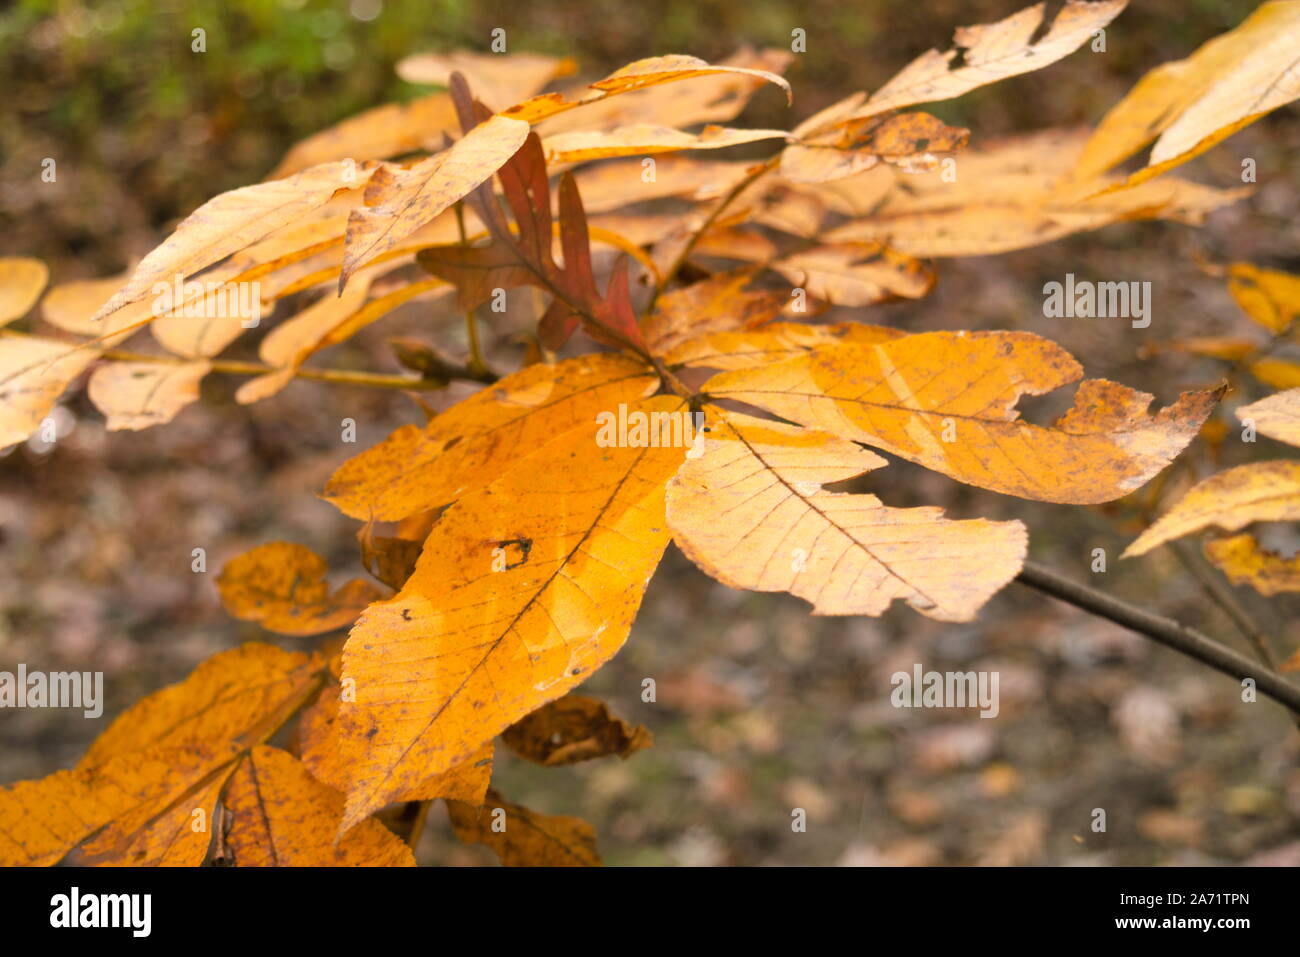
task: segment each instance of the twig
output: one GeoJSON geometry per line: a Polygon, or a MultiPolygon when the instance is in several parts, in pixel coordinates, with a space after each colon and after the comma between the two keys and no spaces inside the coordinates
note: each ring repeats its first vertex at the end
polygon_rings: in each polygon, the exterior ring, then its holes
{"type": "Polygon", "coordinates": [[[1300,689],[1267,666],[1255,662],[1240,653],[1177,621],[1135,607],[1121,600],[1078,583],[1036,563],[1026,562],[1017,578],[1019,582],[1088,612],[1116,623],[1176,650],[1238,680],[1252,679],[1259,690],[1290,709],[1293,714],[1300,715],[1300,689]]]}
{"type": "Polygon", "coordinates": [[[1272,669],[1276,669],[1277,661],[1270,648],[1263,631],[1248,613],[1214,575],[1207,573],[1205,566],[1190,555],[1180,542],[1169,542],[1171,549],[1187,571],[1198,580],[1208,597],[1224,611],[1243,638],[1250,644],[1260,659],[1272,669]]]}
{"type": "MultiPolygon", "coordinates": [[[[321,369],[301,367],[293,371],[296,377],[337,384],[408,390],[427,390],[445,388],[446,379],[434,379],[339,369],[321,369]]],[[[211,371],[225,374],[242,375],[259,375],[280,371],[277,367],[249,361],[229,360],[210,360],[211,371]]],[[[124,350],[107,350],[101,353],[102,358],[118,361],[154,363],[181,364],[192,360],[171,356],[136,353],[124,350]]],[[[490,373],[475,373],[466,367],[452,370],[455,374],[452,378],[484,382],[495,381],[495,377],[487,378],[490,373]]]]}

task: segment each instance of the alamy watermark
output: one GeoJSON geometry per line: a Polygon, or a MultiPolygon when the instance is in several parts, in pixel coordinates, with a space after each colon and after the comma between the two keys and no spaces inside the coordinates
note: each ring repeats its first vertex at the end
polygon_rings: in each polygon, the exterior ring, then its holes
{"type": "Polygon", "coordinates": [[[99,718],[103,710],[103,672],[56,672],[28,671],[26,664],[19,664],[16,672],[0,671],[0,708],[81,708],[86,718],[99,718]]]}
{"type": "Polygon", "coordinates": [[[1128,281],[1108,282],[1076,281],[1073,273],[1066,273],[1065,282],[1050,281],[1043,286],[1044,297],[1043,313],[1046,318],[1129,318],[1133,328],[1147,328],[1151,321],[1151,281],[1128,281]]]}
{"type": "Polygon", "coordinates": [[[596,442],[599,447],[641,448],[688,448],[687,458],[695,458],[703,453],[703,442],[708,429],[704,424],[704,413],[699,411],[656,411],[648,413],[642,410],[629,411],[626,403],[620,403],[617,412],[603,411],[596,415],[597,432],[596,442]]]}
{"type": "Polygon", "coordinates": [[[995,718],[1000,711],[999,696],[999,673],[995,671],[965,672],[923,672],[922,665],[916,662],[911,673],[900,671],[892,675],[891,684],[894,688],[890,700],[895,708],[980,708],[980,718],[995,718]]]}
{"type": "Polygon", "coordinates": [[[151,290],[153,297],[151,312],[156,317],[213,318],[238,318],[244,328],[256,328],[260,321],[262,308],[260,282],[185,282],[183,275],[177,274],[172,282],[161,281],[154,283],[151,290]]]}

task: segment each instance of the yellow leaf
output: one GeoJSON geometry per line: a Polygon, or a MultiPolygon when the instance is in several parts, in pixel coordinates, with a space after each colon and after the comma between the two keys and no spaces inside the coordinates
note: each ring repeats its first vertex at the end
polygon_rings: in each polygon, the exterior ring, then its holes
{"type": "Polygon", "coordinates": [[[544,94],[504,110],[501,115],[533,123],[563,112],[617,95],[646,89],[660,84],[717,74],[733,74],[774,83],[786,91],[788,103],[793,98],[789,84],[781,76],[768,71],[736,66],[714,65],[693,56],[675,54],[636,60],[590,86],[591,92],[576,100],[570,100],[561,94],[544,94]]]}
{"type": "Polygon", "coordinates": [[[504,866],[600,866],[594,829],[578,818],[542,814],[504,800],[496,791],[489,791],[484,806],[480,808],[454,801],[447,801],[449,817],[458,838],[465,843],[481,843],[491,848],[504,866]]]}
{"type": "Polygon", "coordinates": [[[110,362],[100,365],[91,376],[88,387],[89,398],[107,418],[106,428],[110,431],[121,430],[140,430],[171,421],[184,407],[199,399],[199,381],[210,371],[211,363],[205,359],[185,362],[110,362]]]}
{"type": "Polygon", "coordinates": [[[849,322],[827,325],[814,325],[781,322],[769,324],[752,331],[712,333],[683,343],[664,355],[664,362],[671,366],[701,367],[726,370],[766,365],[798,356],[815,348],[842,343],[872,344],[903,336],[903,331],[880,326],[849,322]]]}
{"type": "Polygon", "coordinates": [[[665,126],[648,123],[621,127],[606,131],[592,130],[557,134],[542,141],[548,163],[555,164],[584,162],[597,159],[669,152],[681,150],[718,149],[768,139],[789,137],[785,131],[779,130],[725,128],[718,126],[707,126],[699,133],[691,133],[665,126]]]}
{"type": "Polygon", "coordinates": [[[0,449],[24,440],[35,432],[65,389],[98,355],[97,349],[79,348],[68,342],[36,337],[7,336],[0,340],[0,449]]]}
{"type": "Polygon", "coordinates": [[[1154,397],[1103,379],[1081,382],[1072,408],[1048,428],[1020,421],[1014,406],[1020,395],[1040,395],[1079,379],[1082,371],[1076,361],[1055,343],[1025,332],[940,332],[906,336],[871,345],[842,345],[817,348],[803,356],[767,366],[719,373],[702,387],[710,396],[744,401],[802,425],[875,446],[972,485],[1036,500],[1081,504],[1110,501],[1138,488],[1162,469],[1190,442],[1222,393],[1216,391],[1184,393],[1177,403],[1152,416],[1145,411],[1154,397]]]}
{"type": "Polygon", "coordinates": [[[1242,422],[1253,422],[1258,432],[1270,437],[1300,447],[1300,388],[1289,390],[1237,408],[1235,413],[1242,422]]]}
{"type": "MultiPolygon", "coordinates": [[[[716,65],[725,71],[696,75],[686,83],[666,82],[609,96],[583,85],[558,95],[561,104],[576,100],[582,103],[582,109],[565,112],[572,107],[562,105],[560,113],[541,120],[537,128],[539,135],[545,137],[572,130],[608,129],[641,123],[661,123],[668,117],[679,128],[697,124],[726,122],[735,118],[765,83],[764,78],[745,71],[780,74],[794,58],[789,50],[767,48],[758,50],[744,47],[716,65]],[[725,68],[740,68],[741,72],[730,72],[725,68]]],[[[542,109],[553,109],[554,100],[542,109]]]]}
{"type": "Polygon", "coordinates": [[[615,354],[590,354],[550,365],[536,364],[506,377],[437,416],[424,428],[403,425],[382,443],[348,461],[332,477],[321,495],[348,515],[365,520],[392,521],[445,506],[464,491],[488,484],[514,463],[557,434],[584,423],[594,423],[597,413],[637,399],[658,388],[658,378],[645,364],[615,354]]]}
{"type": "Polygon", "coordinates": [[[360,171],[355,163],[344,161],[312,167],[288,179],[258,184],[226,192],[210,200],[188,216],[164,242],[145,257],[135,269],[127,283],[98,310],[92,319],[99,321],[117,309],[146,296],[157,282],[173,284],[178,276],[188,277],[326,204],[338,190],[355,188],[369,173],[360,171]]]}
{"type": "Polygon", "coordinates": [[[25,257],[0,257],[0,327],[25,315],[38,299],[48,280],[48,269],[42,261],[25,257]]]}
{"type": "Polygon", "coordinates": [[[313,635],[348,626],[367,605],[379,599],[380,593],[376,587],[360,579],[351,580],[332,593],[325,578],[328,568],[325,560],[304,546],[287,542],[272,542],[253,549],[227,562],[216,582],[228,614],[238,618],[258,622],[268,630],[291,635],[313,635]]]}
{"type": "MultiPolygon", "coordinates": [[[[296,729],[303,763],[319,781],[338,791],[346,791],[350,781],[349,762],[337,722],[340,704],[339,688],[327,688],[304,713],[296,729]]],[[[464,801],[476,806],[482,803],[490,781],[493,763],[494,745],[489,741],[458,764],[418,782],[406,791],[394,797],[394,803],[441,798],[464,801]]],[[[338,823],[337,818],[331,826],[331,833],[338,823]]]]}
{"type": "Polygon", "coordinates": [[[814,614],[880,615],[897,598],[934,619],[969,621],[986,600],[1019,572],[1027,546],[1026,530],[1019,522],[951,521],[937,508],[887,509],[875,495],[829,492],[823,487],[887,465],[882,457],[831,435],[708,407],[703,455],[689,459],[669,485],[666,508],[675,543],[701,568],[730,587],[759,591],[786,591],[812,602],[814,614]]]}
{"type": "Polygon", "coordinates": [[[673,348],[707,333],[750,329],[764,325],[777,317],[789,298],[784,292],[752,286],[757,270],[742,269],[716,275],[706,280],[666,293],[659,298],[654,312],[643,320],[642,329],[648,344],[658,354],[670,353],[673,348]]]}
{"type": "Polygon", "coordinates": [[[596,699],[571,693],[536,710],[502,732],[502,741],[517,755],[544,766],[560,766],[615,754],[624,759],[653,744],[653,735],[643,725],[634,726],[613,714],[605,703],[596,699]]]}
{"type": "Polygon", "coordinates": [[[63,330],[86,336],[101,337],[103,346],[110,349],[135,331],[131,327],[146,320],[152,315],[151,303],[143,301],[132,304],[119,310],[105,320],[94,322],[90,318],[127,280],[126,274],[103,279],[78,280],[60,284],[51,288],[41,302],[41,316],[47,322],[63,330]]]}
{"type": "MultiPolygon", "coordinates": [[[[172,749],[121,754],[88,768],[57,772],[39,780],[19,782],[0,791],[0,817],[5,823],[0,832],[0,866],[48,866],[56,863],[94,832],[120,818],[130,817],[135,822],[133,832],[148,831],[150,820],[166,813],[168,806],[236,755],[232,748],[216,752],[201,752],[190,749],[172,749]]],[[[107,843],[102,842],[99,851],[104,863],[129,863],[107,843]]],[[[150,835],[146,833],[135,847],[148,843],[150,835]]],[[[116,834],[129,842],[132,835],[116,834]]]]}
{"type": "Polygon", "coordinates": [[[697,202],[722,196],[741,179],[752,164],[744,161],[703,160],[679,155],[666,155],[656,159],[654,180],[644,182],[645,168],[640,159],[628,159],[585,167],[574,172],[585,211],[589,216],[652,200],[680,196],[697,202]]]}
{"type": "Polygon", "coordinates": [[[306,769],[288,753],[268,746],[258,746],[242,761],[230,783],[224,803],[232,819],[226,845],[236,866],[316,867],[325,866],[416,866],[411,849],[377,820],[364,821],[335,844],[334,832],[343,810],[343,795],[313,779],[306,769]]]}
{"type": "Polygon", "coordinates": [[[202,865],[211,844],[217,801],[230,775],[230,766],[219,768],[167,803],[161,801],[144,803],[115,820],[83,848],[85,862],[99,866],[168,866],[191,867],[202,865]]]}
{"type": "Polygon", "coordinates": [[[1287,390],[1300,388],[1300,363],[1291,360],[1272,357],[1265,357],[1250,363],[1247,367],[1249,372],[1261,382],[1274,388],[1287,390]]]}
{"type": "MultiPolygon", "coordinates": [[[[296,315],[281,322],[263,339],[258,353],[266,364],[279,367],[277,371],[254,378],[243,384],[236,393],[236,402],[248,404],[270,397],[288,385],[304,361],[320,348],[322,341],[348,317],[354,314],[364,306],[369,294],[369,278],[363,276],[340,296],[329,291],[296,315]]],[[[405,285],[401,291],[411,288],[405,285]]]]}
{"type": "Polygon", "coordinates": [[[464,75],[474,95],[490,107],[501,108],[518,102],[540,89],[552,80],[575,72],[578,64],[571,58],[556,58],[533,53],[485,54],[461,50],[448,53],[423,53],[407,56],[396,64],[397,75],[409,83],[449,87],[452,72],[459,72],[464,75]]]}
{"type": "Polygon", "coordinates": [[[1082,136],[1075,130],[1049,130],[963,151],[955,178],[936,172],[907,175],[906,188],[894,187],[864,215],[824,233],[822,241],[880,241],[900,252],[916,256],[944,257],[994,254],[1039,245],[1076,233],[1123,221],[1146,219],[1164,219],[1197,224],[1211,211],[1248,195],[1251,189],[1219,190],[1172,177],[1108,192],[1096,192],[1108,183],[1123,185],[1119,180],[1096,180],[1074,193],[1062,190],[1060,169],[1067,166],[1083,146],[1082,136]],[[1045,154],[1056,158],[1052,164],[1041,163],[1045,154]]]}
{"type": "Polygon", "coordinates": [[[1148,164],[1128,178],[1127,184],[1139,183],[1194,158],[1270,111],[1300,96],[1300,77],[1295,68],[1295,51],[1300,32],[1300,4],[1292,0],[1276,0],[1261,5],[1236,28],[1207,42],[1186,59],[1167,63],[1150,71],[1103,119],[1074,172],[1083,179],[1108,169],[1155,140],[1148,164]]]}
{"type": "Polygon", "coordinates": [[[1229,469],[1199,483],[1136,539],[1123,553],[1123,557],[1141,555],[1167,542],[1213,526],[1236,532],[1255,521],[1283,521],[1300,519],[1300,461],[1270,461],[1249,464],[1229,469]]]}
{"type": "MultiPolygon", "coordinates": [[[[451,768],[512,723],[585,680],[623,645],[647,584],[668,542],[662,489],[684,458],[684,447],[601,446],[596,426],[589,419],[520,459],[491,485],[456,502],[435,524],[413,575],[394,599],[370,606],[353,628],[344,651],[343,678],[355,681],[356,700],[341,705],[340,722],[351,780],[344,830],[429,776],[451,768]]],[[[687,414],[682,399],[661,397],[628,403],[628,415],[687,414]]]]}
{"type": "Polygon", "coordinates": [[[954,37],[954,48],[944,52],[932,49],[921,55],[867,99],[866,103],[850,114],[855,119],[910,105],[946,100],[1001,79],[1038,70],[1066,56],[1093,37],[1124,9],[1128,0],[1102,0],[1095,2],[1068,0],[1042,35],[1044,3],[1039,3],[994,23],[957,28],[954,37]]]}
{"type": "Polygon", "coordinates": [[[529,133],[528,123],[494,116],[471,130],[447,149],[407,169],[393,164],[382,164],[373,174],[364,192],[365,205],[352,210],[348,223],[344,258],[339,283],[340,292],[344,288],[350,275],[367,262],[393,248],[398,242],[429,222],[488,179],[517,152],[529,133]]]}
{"type": "MultiPolygon", "coordinates": [[[[321,685],[321,662],[306,655],[289,653],[266,644],[248,644],[207,659],[184,681],[149,695],[117,718],[93,743],[75,769],[0,790],[0,865],[54,863],[99,828],[112,824],[89,848],[104,863],[131,863],[136,859],[159,857],[169,832],[176,835],[183,803],[190,811],[208,800],[209,786],[243,751],[271,735],[321,685]]],[[[196,845],[187,837],[184,848],[177,848],[178,861],[189,861],[196,845]]]]}
{"type": "Polygon", "coordinates": [[[1236,585],[1249,584],[1262,595],[1270,596],[1286,592],[1300,592],[1300,556],[1285,558],[1274,552],[1261,548],[1252,534],[1244,533],[1232,537],[1210,540],[1204,546],[1205,555],[1236,585]]]}
{"type": "Polygon", "coordinates": [[[774,261],[770,266],[794,284],[806,289],[809,295],[836,305],[849,306],[864,306],[894,297],[914,299],[923,297],[930,291],[936,278],[933,269],[917,260],[876,242],[847,242],[823,245],[774,261]]]}
{"type": "Polygon", "coordinates": [[[1141,355],[1145,357],[1160,351],[1170,350],[1231,361],[1238,361],[1246,358],[1260,349],[1259,344],[1251,340],[1232,337],[1190,337],[1182,339],[1173,340],[1144,347],[1141,355]]]}
{"type": "MultiPolygon", "coordinates": [[[[450,95],[438,92],[403,103],[386,104],[353,116],[296,144],[266,178],[274,181],[324,162],[349,159],[358,162],[388,158],[420,150],[441,149],[443,133],[458,133],[460,128],[450,95]]],[[[556,60],[529,54],[505,56],[458,51],[445,55],[417,54],[398,64],[399,72],[410,69],[412,78],[407,82],[436,82],[445,86],[453,69],[465,74],[478,98],[495,106],[507,106],[532,95],[553,78],[571,72],[572,60],[556,60]]]]}
{"type": "Polygon", "coordinates": [[[1236,302],[1249,318],[1276,335],[1284,334],[1300,311],[1300,276],[1280,271],[1261,268],[1248,263],[1233,263],[1228,266],[1229,290],[1236,302]]]}
{"type": "Polygon", "coordinates": [[[781,154],[780,174],[795,183],[819,184],[854,176],[883,161],[897,165],[908,173],[935,168],[942,156],[964,147],[969,137],[969,130],[950,127],[927,113],[911,112],[849,121],[838,128],[787,147],[781,154]]]}

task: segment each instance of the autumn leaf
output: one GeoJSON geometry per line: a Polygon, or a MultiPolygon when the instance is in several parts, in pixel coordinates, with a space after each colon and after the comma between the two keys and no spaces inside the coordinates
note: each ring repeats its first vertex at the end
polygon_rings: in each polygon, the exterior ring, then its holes
{"type": "Polygon", "coordinates": [[[98,357],[97,349],[78,348],[64,341],[28,336],[7,336],[0,340],[0,449],[25,440],[36,431],[69,384],[98,357]]]}
{"type": "MultiPolygon", "coordinates": [[[[294,146],[266,178],[274,181],[322,163],[340,160],[379,160],[439,145],[442,134],[455,132],[457,126],[454,106],[448,93],[433,93],[405,103],[386,104],[363,112],[314,135],[294,146]]],[[[489,103],[503,106],[518,102],[535,93],[550,80],[572,71],[572,60],[544,57],[536,54],[488,55],[456,50],[449,54],[416,54],[398,63],[398,71],[408,82],[447,85],[451,72],[462,72],[489,103]]]]}
{"type": "Polygon", "coordinates": [[[24,257],[0,257],[0,327],[26,315],[38,299],[48,280],[48,268],[40,260],[24,257]]]}
{"type": "Polygon", "coordinates": [[[1272,356],[1267,356],[1249,362],[1246,367],[1250,374],[1263,383],[1274,388],[1285,390],[1300,388],[1300,362],[1272,356]]]}
{"type": "Polygon", "coordinates": [[[335,844],[333,830],[343,811],[343,795],[320,783],[293,756],[281,750],[263,745],[253,748],[234,773],[224,800],[232,819],[226,841],[235,866],[416,866],[411,849],[377,820],[364,821],[335,844]]]}
{"type": "Polygon", "coordinates": [[[865,213],[823,233],[825,242],[868,241],[887,243],[892,250],[913,256],[936,257],[985,255],[1040,245],[1071,234],[1129,220],[1162,219],[1198,224],[1207,214],[1250,193],[1249,187],[1224,191],[1171,177],[1098,193],[1105,185],[1120,185],[1122,180],[1090,180],[1086,189],[1066,190],[1058,163],[1043,164],[1040,157],[1050,154],[1066,165],[1083,148],[1083,139],[1076,130],[1049,130],[968,149],[961,154],[960,174],[954,179],[938,172],[907,175],[907,189],[891,188],[865,213]]]}
{"type": "MultiPolygon", "coordinates": [[[[491,235],[490,245],[430,248],[418,253],[417,260],[427,271],[457,286],[460,307],[471,311],[496,291],[532,283],[555,297],[538,323],[539,340],[550,349],[559,349],[580,323],[595,340],[621,348],[644,349],[643,339],[632,304],[625,263],[616,263],[603,296],[599,293],[592,270],[588,224],[574,178],[568,172],[562,177],[559,192],[559,230],[565,265],[557,265],[552,254],[552,220],[545,158],[537,134],[529,134],[519,152],[498,171],[501,184],[516,223],[517,237],[512,232],[488,184],[479,187],[472,196],[473,207],[491,235]]],[[[465,127],[470,128],[483,106],[470,102],[468,89],[458,82],[452,87],[465,127]]]]}
{"type": "MultiPolygon", "coordinates": [[[[595,423],[589,420],[524,456],[490,485],[457,501],[435,524],[413,575],[394,599],[372,605],[352,629],[344,653],[344,677],[355,681],[356,703],[343,702],[340,718],[351,777],[344,831],[421,780],[459,763],[487,740],[547,702],[563,695],[611,657],[624,642],[646,585],[668,542],[662,488],[683,460],[684,448],[599,447],[595,423]]],[[[685,414],[684,401],[662,397],[628,404],[629,412],[685,414]]]]}
{"type": "Polygon", "coordinates": [[[673,348],[711,332],[727,332],[760,327],[776,319],[789,296],[779,291],[754,286],[757,269],[742,269],[717,275],[666,293],[657,300],[656,309],[642,322],[643,333],[651,349],[658,354],[670,353],[673,348]]]}
{"type": "Polygon", "coordinates": [[[577,818],[541,814],[504,800],[496,791],[489,791],[482,808],[455,801],[447,801],[449,817],[458,838],[465,844],[481,843],[491,848],[504,866],[599,866],[601,862],[596,850],[595,833],[591,826],[577,818]]]}
{"type": "Polygon", "coordinates": [[[1143,182],[1202,153],[1270,111],[1300,96],[1300,82],[1295,69],[1295,47],[1300,24],[1300,4],[1290,0],[1276,0],[1263,4],[1234,29],[1206,43],[1186,59],[1167,63],[1151,71],[1103,118],[1078,163],[1074,174],[1082,179],[1093,178],[1155,141],[1147,165],[1128,178],[1127,185],[1143,182]]]}
{"type": "Polygon", "coordinates": [[[818,184],[853,176],[871,168],[881,161],[894,164],[908,172],[934,169],[942,157],[964,147],[969,137],[969,130],[949,126],[923,111],[883,116],[872,116],[850,121],[826,133],[810,137],[787,147],[782,153],[779,170],[782,176],[793,182],[818,184]]]}
{"type": "Polygon", "coordinates": [[[561,766],[610,755],[626,758],[652,744],[653,736],[643,725],[634,726],[613,714],[605,703],[596,699],[571,693],[536,710],[502,732],[502,741],[517,755],[544,766],[561,766]]]}
{"type": "Polygon", "coordinates": [[[397,75],[409,83],[449,87],[452,73],[460,72],[488,105],[500,108],[515,104],[555,79],[572,74],[577,68],[576,62],[569,57],[559,58],[525,52],[504,55],[497,53],[486,54],[461,50],[448,53],[420,53],[405,57],[396,66],[397,75]]]}
{"type": "Polygon", "coordinates": [[[1287,521],[1300,519],[1300,461],[1271,461],[1247,464],[1226,470],[1197,484],[1126,549],[1122,557],[1142,555],[1164,543],[1213,526],[1229,531],[1237,531],[1256,521],[1287,521]]]}
{"type": "Polygon", "coordinates": [[[554,164],[584,162],[603,158],[653,154],[683,150],[718,149],[774,138],[785,138],[789,135],[783,130],[735,129],[711,125],[694,134],[670,127],[652,124],[641,124],[608,130],[581,131],[558,134],[543,141],[543,148],[548,162],[554,164]]]}
{"type": "Polygon", "coordinates": [[[1244,423],[1252,423],[1258,432],[1275,439],[1300,447],[1300,388],[1277,394],[1247,405],[1238,407],[1235,414],[1244,423]]]}
{"type": "Polygon", "coordinates": [[[1290,592],[1300,592],[1300,556],[1285,558],[1275,552],[1262,548],[1252,534],[1244,533],[1234,536],[1210,540],[1205,543],[1204,550],[1206,557],[1224,573],[1234,585],[1249,584],[1262,595],[1269,596],[1290,592]]]}
{"type": "Polygon", "coordinates": [[[124,307],[102,321],[92,321],[91,316],[126,282],[127,275],[101,279],[77,280],[59,284],[50,288],[41,301],[40,314],[44,321],[60,329],[83,336],[98,337],[105,348],[112,348],[135,331],[132,327],[149,319],[152,315],[151,303],[143,300],[124,307]]]}
{"type": "Polygon", "coordinates": [[[1237,304],[1252,320],[1275,335],[1285,333],[1300,312],[1300,276],[1276,270],[1267,269],[1241,262],[1228,265],[1229,290],[1237,304]]]}
{"type": "Polygon", "coordinates": [[[471,130],[447,149],[407,169],[388,164],[379,166],[368,181],[364,195],[365,205],[353,210],[348,223],[343,264],[339,279],[339,291],[343,291],[349,277],[357,268],[388,250],[490,178],[519,148],[529,134],[528,124],[494,115],[471,130]]]}
{"type": "Polygon", "coordinates": [[[873,495],[830,492],[823,487],[887,465],[882,457],[829,434],[706,407],[708,433],[701,456],[690,458],[669,485],[666,508],[675,543],[703,570],[731,587],[757,591],[787,591],[812,603],[814,614],[881,614],[894,599],[903,599],[920,612],[941,620],[969,621],[982,604],[1019,572],[1027,546],[1027,534],[1020,522],[950,521],[936,508],[891,509],[873,495]]]}
{"type": "Polygon", "coordinates": [[[234,617],[257,622],[269,630],[289,635],[314,635],[350,625],[368,604],[379,599],[380,591],[362,579],[353,579],[331,593],[325,578],[328,568],[326,561],[306,547],[288,542],[272,542],[253,549],[227,562],[216,582],[228,613],[234,617]]]}
{"type": "Polygon", "coordinates": [[[641,398],[657,389],[658,379],[645,364],[616,354],[592,354],[556,363],[529,366],[466,399],[432,420],[424,429],[411,425],[400,427],[386,441],[346,462],[327,483],[322,496],[348,515],[365,520],[391,521],[446,506],[467,490],[487,485],[508,467],[552,437],[584,423],[594,422],[598,413],[641,398]]]}
{"type": "Polygon", "coordinates": [[[818,348],[801,356],[762,367],[720,373],[702,387],[709,396],[746,402],[803,425],[877,447],[969,484],[1030,499],[1077,504],[1098,503],[1120,497],[1147,482],[1190,442],[1218,399],[1219,391],[1189,392],[1153,417],[1145,411],[1154,397],[1105,380],[1085,380],[1080,384],[1073,407],[1048,428],[1020,421],[1014,406],[1020,395],[1040,395],[1075,381],[1082,375],[1078,363],[1058,345],[1027,332],[946,332],[911,335],[870,345],[850,344],[818,348]]]}
{"type": "Polygon", "coordinates": [[[681,344],[664,354],[664,362],[670,366],[699,367],[723,370],[757,367],[799,356],[819,347],[843,343],[872,344],[897,338],[905,334],[902,330],[853,322],[824,325],[778,322],[769,324],[755,330],[705,334],[681,344]]]}
{"type": "Polygon", "coordinates": [[[660,84],[719,74],[730,74],[770,82],[782,88],[787,93],[787,103],[793,99],[789,84],[782,77],[769,71],[738,66],[714,65],[693,56],[681,55],[666,55],[638,60],[623,67],[603,79],[590,84],[590,92],[576,100],[571,100],[560,94],[544,94],[503,110],[502,115],[534,124],[551,116],[622,94],[643,90],[660,84]]]}
{"type": "Polygon", "coordinates": [[[337,191],[355,188],[365,176],[353,162],[322,163],[284,180],[276,180],[226,192],[205,203],[182,222],[168,239],[146,256],[135,269],[129,281],[96,312],[92,319],[97,322],[124,305],[142,299],[158,281],[171,284],[177,276],[188,277],[251,244],[328,202],[337,191]]]}
{"type": "Polygon", "coordinates": [[[206,359],[184,362],[111,362],[100,365],[91,376],[88,386],[88,396],[107,420],[106,430],[138,430],[169,422],[185,407],[199,398],[199,383],[212,367],[206,359]]]}
{"type": "MultiPolygon", "coordinates": [[[[338,718],[341,699],[339,687],[329,687],[304,711],[296,730],[301,759],[314,777],[334,790],[345,791],[351,782],[350,761],[341,736],[338,718]]],[[[416,783],[406,791],[393,798],[394,802],[429,800],[443,798],[468,802],[476,806],[482,803],[489,784],[493,767],[494,747],[490,740],[456,765],[416,783]]],[[[341,813],[329,826],[336,828],[341,818],[341,813]]]]}
{"type": "Polygon", "coordinates": [[[263,644],[248,644],[207,659],[184,681],[148,696],[117,718],[94,742],[75,769],[0,789],[0,818],[7,823],[0,833],[0,865],[41,865],[55,863],[77,844],[109,825],[87,849],[96,863],[166,862],[169,837],[190,833],[170,863],[195,863],[199,847],[206,851],[210,832],[185,831],[180,820],[210,805],[215,780],[226,774],[245,749],[267,738],[320,686],[320,661],[263,644]]]}
{"type": "Polygon", "coordinates": [[[848,119],[857,119],[906,106],[954,98],[979,87],[1008,77],[1038,70],[1070,54],[1108,24],[1125,8],[1128,0],[1102,0],[1095,2],[1068,0],[1043,32],[1044,3],[1036,4],[997,22],[959,28],[954,35],[954,48],[944,52],[932,49],[922,54],[870,96],[863,105],[850,113],[848,119]]]}
{"type": "Polygon", "coordinates": [[[770,266],[796,285],[806,289],[809,295],[836,305],[863,306],[894,297],[914,299],[923,297],[930,291],[936,278],[933,269],[917,260],[876,242],[848,242],[818,246],[773,262],[770,266]]]}

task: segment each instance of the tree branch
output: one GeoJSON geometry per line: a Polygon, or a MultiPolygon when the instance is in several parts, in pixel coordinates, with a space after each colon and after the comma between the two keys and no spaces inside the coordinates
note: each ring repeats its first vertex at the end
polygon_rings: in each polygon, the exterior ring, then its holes
{"type": "Polygon", "coordinates": [[[1049,568],[1027,561],[1016,579],[1023,584],[1148,637],[1238,680],[1251,678],[1261,692],[1287,707],[1293,714],[1300,715],[1300,688],[1266,666],[1173,619],[1152,613],[1062,576],[1049,568]]]}

